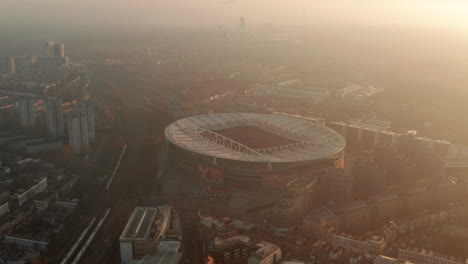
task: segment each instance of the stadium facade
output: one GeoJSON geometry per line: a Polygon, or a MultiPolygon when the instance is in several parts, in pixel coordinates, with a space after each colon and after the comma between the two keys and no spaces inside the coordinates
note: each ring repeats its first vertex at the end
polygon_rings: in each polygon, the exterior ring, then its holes
{"type": "Polygon", "coordinates": [[[342,162],[345,140],[341,135],[329,128],[307,121],[286,116],[245,113],[224,113],[195,116],[179,120],[169,125],[165,131],[166,143],[170,164],[190,174],[203,178],[207,181],[242,187],[264,188],[285,186],[289,182],[300,177],[318,174],[342,162]]]}

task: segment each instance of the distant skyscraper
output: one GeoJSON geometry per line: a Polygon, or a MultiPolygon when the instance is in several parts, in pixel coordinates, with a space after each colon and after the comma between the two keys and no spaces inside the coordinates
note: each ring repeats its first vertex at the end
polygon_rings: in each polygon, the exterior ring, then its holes
{"type": "Polygon", "coordinates": [[[62,105],[63,101],[61,99],[55,98],[50,98],[47,100],[46,109],[46,120],[48,132],[51,137],[61,137],[64,135],[63,112],[62,105]]]}
{"type": "Polygon", "coordinates": [[[240,17],[240,27],[243,31],[245,28],[245,18],[244,17],[240,17]]]}
{"type": "Polygon", "coordinates": [[[54,49],[54,54],[56,58],[65,58],[65,54],[64,45],[63,43],[57,44],[59,43],[55,44],[54,49]]]}
{"type": "Polygon", "coordinates": [[[19,104],[19,109],[18,114],[19,112],[19,118],[21,126],[26,128],[35,126],[36,122],[36,115],[35,110],[34,101],[32,98],[28,97],[24,97],[20,99],[19,104]]]}
{"type": "Polygon", "coordinates": [[[16,73],[15,58],[16,57],[10,56],[6,58],[5,63],[5,67],[6,71],[4,71],[8,74],[14,74],[16,73]]]}
{"type": "Polygon", "coordinates": [[[91,143],[95,141],[95,133],[94,114],[94,110],[90,102],[88,101],[83,101],[79,103],[78,108],[81,113],[86,116],[88,124],[87,123],[88,128],[89,140],[91,143]]]}
{"type": "Polygon", "coordinates": [[[49,57],[55,57],[55,43],[53,42],[48,42],[45,44],[45,48],[46,56],[49,57]]]}
{"type": "Polygon", "coordinates": [[[68,125],[69,143],[73,149],[76,154],[80,154],[89,150],[89,141],[88,126],[88,122],[86,116],[79,111],[73,111],[70,115],[68,119],[68,125]]]}

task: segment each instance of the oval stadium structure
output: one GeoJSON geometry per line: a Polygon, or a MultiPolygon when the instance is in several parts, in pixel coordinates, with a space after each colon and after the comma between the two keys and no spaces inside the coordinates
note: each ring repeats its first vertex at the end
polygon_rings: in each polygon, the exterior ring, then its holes
{"type": "Polygon", "coordinates": [[[269,187],[282,186],[296,178],[313,174],[318,174],[333,166],[342,159],[345,142],[344,138],[334,131],[321,125],[304,120],[285,116],[245,113],[220,113],[195,116],[179,120],[169,125],[165,130],[166,144],[169,160],[172,166],[184,169],[185,172],[202,177],[209,181],[220,182],[233,186],[250,187],[269,187]]]}

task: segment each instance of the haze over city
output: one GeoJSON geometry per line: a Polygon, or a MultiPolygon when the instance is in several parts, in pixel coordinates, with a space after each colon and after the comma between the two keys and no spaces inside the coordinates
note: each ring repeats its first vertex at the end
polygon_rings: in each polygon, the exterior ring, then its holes
{"type": "Polygon", "coordinates": [[[125,25],[156,24],[186,26],[207,26],[215,24],[223,24],[227,25],[240,16],[249,17],[249,24],[302,25],[313,25],[317,23],[335,24],[344,23],[351,24],[394,25],[409,26],[450,27],[464,29],[468,24],[466,17],[468,10],[468,2],[461,0],[449,0],[445,1],[433,0],[396,0],[392,1],[380,0],[373,1],[363,0],[346,1],[332,0],[328,1],[312,0],[293,0],[289,1],[275,0],[257,0],[253,1],[241,0],[175,0],[171,1],[157,0],[108,0],[94,1],[90,0],[76,1],[42,0],[44,1],[21,0],[19,1],[3,1],[0,22],[7,28],[24,25],[34,26],[59,24],[74,27],[94,25],[98,27],[116,25],[125,25]]]}
{"type": "Polygon", "coordinates": [[[0,211],[0,264],[83,264],[88,263],[153,264],[468,264],[468,74],[468,1],[458,0],[170,0],[40,0],[0,1],[0,211]]]}

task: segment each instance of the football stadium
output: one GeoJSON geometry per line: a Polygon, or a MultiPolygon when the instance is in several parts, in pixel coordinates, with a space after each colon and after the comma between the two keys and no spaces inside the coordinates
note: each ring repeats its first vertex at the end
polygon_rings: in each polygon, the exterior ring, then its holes
{"type": "Polygon", "coordinates": [[[342,161],[345,141],[341,135],[326,127],[312,122],[287,116],[245,113],[220,113],[195,116],[179,120],[171,124],[165,129],[166,145],[171,166],[181,169],[186,173],[212,182],[241,187],[276,187],[283,186],[293,179],[313,174],[318,174],[331,167],[336,166],[342,161]]]}

